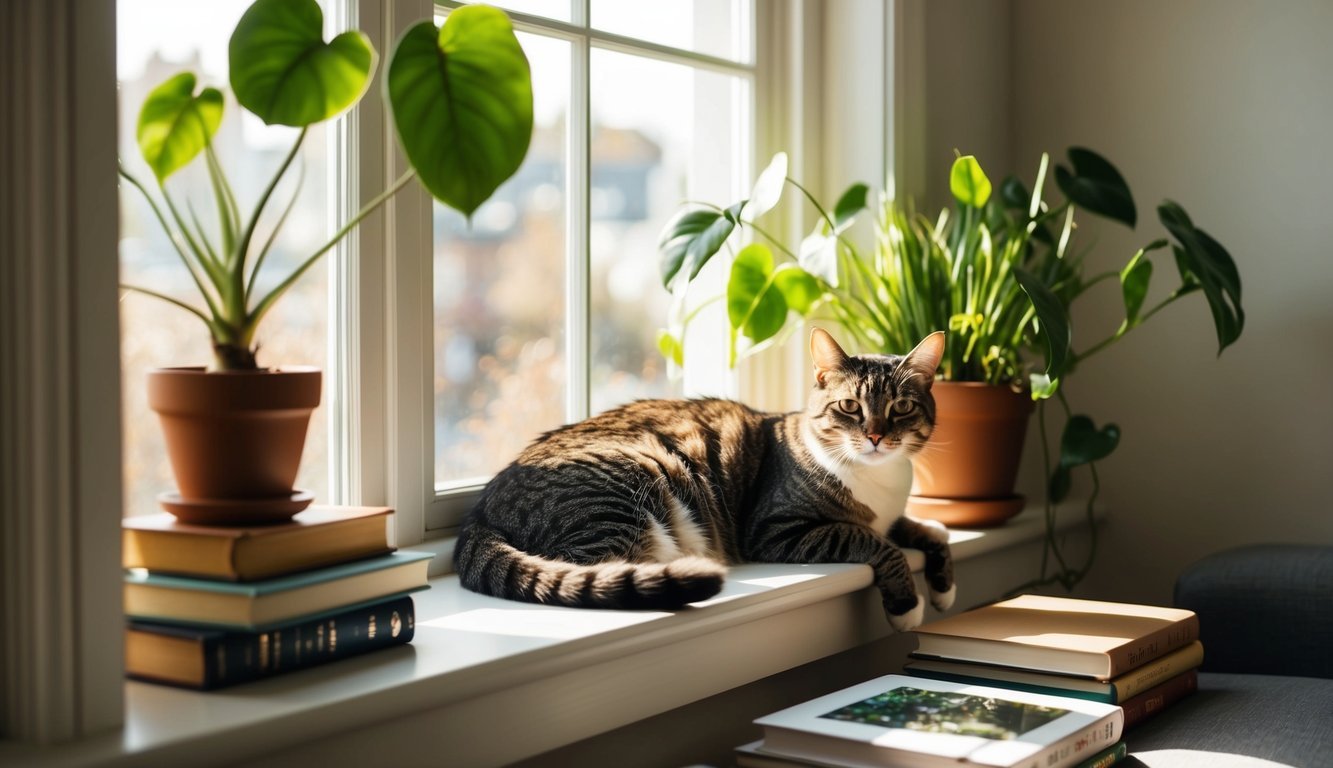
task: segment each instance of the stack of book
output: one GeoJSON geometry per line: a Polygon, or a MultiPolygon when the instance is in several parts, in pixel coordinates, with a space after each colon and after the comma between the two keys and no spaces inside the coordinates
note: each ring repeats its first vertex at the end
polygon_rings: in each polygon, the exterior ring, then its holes
{"type": "Polygon", "coordinates": [[[168,514],[128,518],[123,522],[127,674],[132,678],[199,689],[229,686],[410,642],[416,618],[410,593],[427,588],[428,553],[396,551],[390,546],[387,525],[393,511],[383,507],[313,507],[284,524],[249,527],[200,526],[182,523],[168,514]]]}
{"type": "Polygon", "coordinates": [[[915,629],[920,645],[905,669],[908,674],[959,683],[990,686],[1116,704],[1124,710],[1127,731],[1197,690],[1197,669],[1204,659],[1197,616],[1191,611],[1173,608],[1026,595],[951,616],[915,629]]]}
{"type": "Polygon", "coordinates": [[[964,768],[968,766],[990,766],[998,768],[1063,768],[1076,765],[1105,766],[1124,755],[1122,710],[1111,704],[908,676],[889,675],[768,715],[755,722],[764,728],[764,740],[736,748],[736,761],[742,768],[794,768],[798,766],[909,766],[913,768],[964,768]]]}

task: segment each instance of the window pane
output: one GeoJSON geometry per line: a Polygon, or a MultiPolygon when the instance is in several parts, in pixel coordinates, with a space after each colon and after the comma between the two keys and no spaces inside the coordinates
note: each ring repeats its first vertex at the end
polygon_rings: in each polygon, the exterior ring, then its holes
{"type": "Polygon", "coordinates": [[[554,19],[567,22],[571,20],[571,0],[485,0],[485,3],[508,11],[554,19]]]}
{"type": "Polygon", "coordinates": [[[591,23],[595,29],[660,44],[742,62],[750,62],[753,56],[750,41],[752,6],[750,0],[655,0],[651,2],[627,2],[623,0],[591,0],[591,23]]]}
{"type": "MultiPolygon", "coordinates": [[[[657,330],[666,324],[670,298],[659,282],[657,239],[663,227],[684,200],[720,202],[738,200],[747,168],[748,81],[735,77],[603,50],[593,50],[591,61],[592,154],[591,231],[592,370],[591,375],[592,409],[594,413],[637,398],[675,396],[682,392],[680,380],[671,381],[656,343],[657,330]]],[[[704,350],[691,349],[689,356],[696,359],[704,350]]],[[[705,317],[694,325],[706,325],[705,317]]]]}
{"type": "Polygon", "coordinates": [[[436,484],[440,486],[489,476],[507,463],[535,436],[566,421],[565,299],[566,281],[566,122],[570,103],[571,51],[568,42],[520,33],[519,38],[532,66],[535,130],[525,164],[474,214],[470,226],[460,214],[439,204],[435,206],[434,304],[436,484]]]}
{"type": "MultiPolygon", "coordinates": [[[[180,71],[194,71],[203,84],[218,87],[228,95],[223,122],[212,143],[236,192],[243,215],[247,215],[296,138],[296,130],[267,127],[237,106],[227,87],[227,46],[231,30],[252,0],[217,0],[207,3],[181,3],[174,0],[119,0],[117,24],[120,155],[125,167],[162,200],[135,143],[135,127],[142,102],[151,90],[180,71]]],[[[175,489],[157,418],[146,405],[145,374],[155,367],[205,365],[211,358],[210,338],[202,323],[178,308],[129,292],[121,300],[125,507],[126,515],[157,512],[156,494],[175,489]]],[[[259,365],[307,364],[326,368],[327,308],[326,267],[321,264],[308,272],[273,309],[260,328],[259,365]]],[[[121,281],[172,295],[197,306],[203,305],[179,258],[142,196],[127,184],[121,184],[121,281]]],[[[303,144],[304,181],[299,199],[268,256],[258,282],[259,296],[328,239],[325,130],[313,129],[303,144]]],[[[167,188],[185,217],[188,199],[214,242],[218,242],[211,189],[201,159],[169,178],[167,188]]],[[[324,405],[314,412],[297,485],[325,501],[328,497],[327,431],[324,405]]],[[[272,225],[295,190],[295,173],[289,170],[254,238],[261,243],[269,237],[272,225]]]]}

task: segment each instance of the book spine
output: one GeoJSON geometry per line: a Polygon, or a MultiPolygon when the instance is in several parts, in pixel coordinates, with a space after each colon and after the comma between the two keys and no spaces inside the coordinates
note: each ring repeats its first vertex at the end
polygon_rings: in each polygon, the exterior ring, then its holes
{"type": "Polygon", "coordinates": [[[1105,703],[1116,703],[1115,693],[1102,693],[1072,689],[986,677],[984,671],[979,669],[979,675],[966,675],[934,670],[919,669],[908,666],[904,673],[921,677],[969,685],[980,685],[1041,694],[1061,696],[1105,703]]]}
{"type": "Polygon", "coordinates": [[[1197,690],[1197,670],[1191,669],[1120,704],[1124,711],[1125,717],[1125,729],[1127,730],[1151,718],[1164,709],[1197,690]]]}
{"type": "Polygon", "coordinates": [[[1021,764],[1026,768],[1065,768],[1076,765],[1118,742],[1123,734],[1123,716],[1119,711],[1114,713],[1095,724],[1069,736],[1027,759],[1021,764]]]}
{"type": "Polygon", "coordinates": [[[1156,631],[1109,652],[1110,669],[1108,674],[1109,678],[1119,677],[1130,671],[1198,640],[1199,624],[1196,614],[1156,631]]]}
{"type": "Polygon", "coordinates": [[[1078,764],[1077,768],[1106,768],[1124,759],[1127,755],[1127,744],[1122,741],[1107,749],[1106,749],[1078,764]]]}
{"type": "Polygon", "coordinates": [[[1112,703],[1121,703],[1162,683],[1188,670],[1198,667],[1203,661],[1203,645],[1197,641],[1156,661],[1149,662],[1112,682],[1116,695],[1112,703]]]}
{"type": "Polygon", "coordinates": [[[399,599],[280,629],[257,633],[227,633],[207,641],[202,646],[205,675],[202,690],[217,689],[331,662],[379,649],[410,642],[414,634],[415,617],[412,598],[404,597],[399,599]]]}

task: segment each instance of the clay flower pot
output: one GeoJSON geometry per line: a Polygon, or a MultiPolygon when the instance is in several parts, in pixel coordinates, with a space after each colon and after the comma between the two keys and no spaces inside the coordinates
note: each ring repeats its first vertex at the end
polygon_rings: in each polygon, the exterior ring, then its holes
{"type": "Polygon", "coordinates": [[[311,414],[320,401],[321,373],[314,367],[291,367],[261,371],[206,372],[201,368],[175,368],[152,370],[148,375],[148,405],[159,415],[179,493],[163,494],[159,499],[166,510],[185,521],[206,524],[246,524],[284,521],[310,504],[314,497],[294,488],[311,414]]]}
{"type": "Polygon", "coordinates": [[[936,428],[925,451],[914,460],[914,486],[907,510],[913,517],[939,520],[946,525],[960,527],[986,527],[998,525],[1023,509],[1024,498],[1013,493],[1027,427],[1034,405],[1029,395],[1009,388],[972,382],[936,381],[932,389],[936,404],[936,428]]]}

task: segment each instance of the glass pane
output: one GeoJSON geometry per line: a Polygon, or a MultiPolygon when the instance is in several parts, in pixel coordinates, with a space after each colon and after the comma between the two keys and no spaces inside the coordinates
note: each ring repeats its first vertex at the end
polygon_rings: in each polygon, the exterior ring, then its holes
{"type": "MultiPolygon", "coordinates": [[[[724,202],[739,200],[748,171],[748,81],[735,77],[603,50],[591,52],[591,100],[593,131],[591,142],[591,403],[593,413],[639,398],[672,396],[699,390],[671,379],[656,344],[657,330],[665,326],[671,298],[661,285],[656,241],[664,225],[685,200],[724,202]]],[[[717,333],[701,343],[686,339],[691,359],[706,353],[701,344],[717,343],[717,333]]],[[[725,367],[725,358],[709,356],[720,367],[725,367]]],[[[691,328],[709,325],[703,315],[691,328]]],[[[715,259],[708,268],[723,267],[723,259],[715,259]]]]}
{"type": "Polygon", "coordinates": [[[520,33],[519,38],[531,64],[534,92],[535,130],[525,163],[467,223],[459,213],[436,203],[434,214],[435,479],[438,486],[485,477],[509,462],[535,436],[566,421],[565,300],[566,278],[566,123],[570,99],[570,46],[567,42],[520,33]]]}
{"type": "Polygon", "coordinates": [[[596,29],[659,44],[742,62],[750,62],[753,57],[751,41],[752,3],[748,0],[655,0],[651,2],[627,2],[623,0],[591,0],[591,24],[596,29]]]}
{"type": "MultiPolygon", "coordinates": [[[[238,108],[227,87],[227,47],[231,29],[252,0],[217,0],[207,3],[181,3],[174,0],[120,0],[117,5],[117,62],[119,86],[119,152],[125,167],[162,200],[135,142],[135,128],[141,103],[152,89],[180,71],[194,71],[203,84],[219,87],[228,95],[223,122],[212,143],[234,188],[243,215],[247,215],[296,138],[296,130],[268,126],[238,108]]],[[[157,419],[146,404],[145,377],[155,367],[205,365],[211,358],[210,338],[203,324],[179,308],[138,294],[126,293],[121,300],[125,507],[126,515],[157,513],[156,494],[175,488],[157,419]]],[[[322,263],[308,272],[275,306],[260,328],[259,365],[307,364],[326,368],[327,308],[326,268],[322,263]]],[[[148,205],[132,186],[121,184],[120,280],[142,286],[203,306],[196,289],[148,205]]],[[[305,174],[300,196],[263,266],[256,293],[262,294],[326,241],[330,231],[327,213],[326,131],[316,129],[309,132],[300,155],[305,174]]],[[[187,199],[214,242],[218,241],[211,189],[201,159],[169,178],[167,188],[185,217],[187,199]]],[[[326,501],[329,493],[326,414],[323,404],[313,415],[297,485],[326,501]]],[[[295,173],[289,171],[254,239],[266,242],[273,223],[295,191],[295,173]]]]}
{"type": "Polygon", "coordinates": [[[568,22],[572,20],[571,11],[572,4],[571,0],[485,0],[485,4],[492,5],[501,9],[534,16],[539,16],[568,22]]]}

